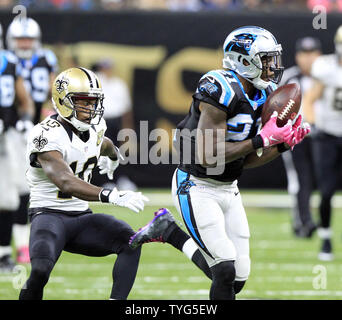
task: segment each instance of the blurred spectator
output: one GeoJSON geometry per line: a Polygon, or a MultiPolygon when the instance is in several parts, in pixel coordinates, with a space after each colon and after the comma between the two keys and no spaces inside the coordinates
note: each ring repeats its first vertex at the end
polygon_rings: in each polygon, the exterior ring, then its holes
{"type": "Polygon", "coordinates": [[[19,4],[24,6],[29,9],[51,9],[55,7],[52,0],[23,0],[19,1],[19,4]]]}
{"type": "Polygon", "coordinates": [[[60,9],[65,10],[80,10],[87,11],[92,10],[95,6],[93,0],[69,0],[61,2],[60,7],[60,9]]]}
{"type": "Polygon", "coordinates": [[[183,10],[184,11],[196,11],[200,9],[201,7],[201,1],[199,0],[167,0],[167,8],[173,11],[183,10]]]}
{"type": "Polygon", "coordinates": [[[101,7],[105,10],[116,10],[121,9],[127,7],[127,2],[129,1],[119,0],[101,0],[101,7]]]}
{"type": "Polygon", "coordinates": [[[234,10],[241,8],[242,6],[242,1],[240,0],[202,0],[202,6],[205,11],[207,9],[212,10],[216,10],[229,9],[229,10],[236,9],[234,10]]]}
{"type": "Polygon", "coordinates": [[[137,0],[131,5],[133,5],[138,9],[160,9],[167,9],[167,4],[165,0],[137,0]]]}
{"type": "Polygon", "coordinates": [[[342,0],[308,0],[307,3],[307,8],[311,10],[311,11],[313,10],[315,6],[322,6],[326,8],[327,12],[336,11],[342,12],[342,0]]]}

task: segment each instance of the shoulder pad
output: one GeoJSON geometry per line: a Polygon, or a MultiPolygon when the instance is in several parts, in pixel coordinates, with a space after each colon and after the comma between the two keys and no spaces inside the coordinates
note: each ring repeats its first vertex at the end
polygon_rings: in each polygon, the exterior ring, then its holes
{"type": "Polygon", "coordinates": [[[17,57],[13,52],[6,50],[4,50],[4,54],[9,62],[14,64],[18,64],[19,63],[19,59],[17,57]]]}
{"type": "Polygon", "coordinates": [[[60,152],[64,155],[65,146],[70,143],[70,139],[68,135],[62,125],[56,120],[52,119],[49,117],[45,119],[45,120],[38,124],[32,129],[28,138],[28,154],[33,153],[51,151],[55,150],[60,152]]]}
{"type": "MultiPolygon", "coordinates": [[[[35,53],[40,57],[44,57],[49,65],[53,69],[56,69],[57,67],[58,61],[56,56],[52,50],[45,48],[41,48],[35,53]]],[[[52,70],[54,71],[56,70],[52,70]]]]}
{"type": "Polygon", "coordinates": [[[235,94],[235,93],[230,83],[231,80],[227,73],[223,70],[214,70],[205,74],[200,80],[198,86],[197,91],[211,97],[213,99],[220,104],[225,106],[229,106],[235,94]]]}

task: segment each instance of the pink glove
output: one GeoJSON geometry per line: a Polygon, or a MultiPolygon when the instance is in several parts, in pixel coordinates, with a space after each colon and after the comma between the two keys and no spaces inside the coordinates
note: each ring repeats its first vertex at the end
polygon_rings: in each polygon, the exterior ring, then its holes
{"type": "Polygon", "coordinates": [[[275,110],[272,115],[261,130],[259,134],[261,137],[263,141],[263,147],[270,147],[280,143],[284,143],[285,139],[289,139],[292,135],[292,130],[291,119],[285,126],[281,127],[278,127],[276,123],[278,114],[275,110]]]}
{"type": "Polygon", "coordinates": [[[296,144],[298,144],[304,139],[306,135],[308,135],[311,131],[310,125],[306,122],[302,123],[302,117],[303,116],[299,115],[295,123],[292,127],[292,131],[291,135],[287,137],[284,141],[291,149],[292,151],[296,144]]]}

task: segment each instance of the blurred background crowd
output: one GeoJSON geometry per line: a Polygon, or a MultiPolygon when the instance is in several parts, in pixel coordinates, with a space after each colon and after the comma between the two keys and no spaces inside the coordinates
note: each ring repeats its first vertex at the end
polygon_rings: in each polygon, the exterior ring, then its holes
{"type": "Polygon", "coordinates": [[[225,10],[236,11],[240,10],[263,11],[283,10],[306,11],[312,11],[315,6],[320,5],[325,7],[328,12],[342,12],[342,0],[0,0],[0,8],[5,10],[11,8],[15,5],[20,4],[25,6],[29,9],[45,10],[49,9],[66,10],[80,10],[84,11],[99,10],[120,10],[124,9],[159,10],[184,11],[219,10],[225,10]]]}

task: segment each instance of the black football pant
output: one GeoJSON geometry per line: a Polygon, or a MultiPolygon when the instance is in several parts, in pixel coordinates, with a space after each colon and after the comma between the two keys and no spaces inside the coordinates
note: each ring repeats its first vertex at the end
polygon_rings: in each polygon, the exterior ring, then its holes
{"type": "Polygon", "coordinates": [[[321,132],[313,140],[313,147],[315,166],[315,171],[319,190],[321,197],[321,201],[319,206],[320,224],[321,228],[329,228],[331,223],[331,200],[335,192],[338,188],[338,185],[342,170],[342,137],[337,137],[321,132]]]}
{"type": "Polygon", "coordinates": [[[282,156],[287,174],[289,193],[294,195],[293,225],[294,229],[298,229],[304,225],[308,225],[313,224],[313,220],[310,207],[310,198],[315,186],[315,178],[314,165],[312,151],[312,138],[306,138],[291,151],[285,152],[282,156]]]}
{"type": "Polygon", "coordinates": [[[60,212],[57,213],[45,212],[43,208],[41,213],[35,214],[32,219],[29,245],[31,262],[31,274],[20,293],[20,299],[42,299],[43,295],[43,290],[49,278],[50,274],[62,251],[63,250],[74,253],[97,257],[109,255],[114,253],[118,255],[113,268],[113,285],[111,295],[111,299],[126,299],[133,285],[136,276],[140,255],[140,248],[133,250],[128,246],[129,238],[135,233],[128,224],[109,215],[103,214],[84,213],[76,216],[67,215],[60,212]]]}

